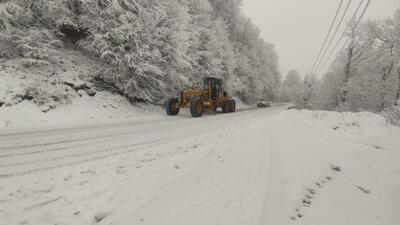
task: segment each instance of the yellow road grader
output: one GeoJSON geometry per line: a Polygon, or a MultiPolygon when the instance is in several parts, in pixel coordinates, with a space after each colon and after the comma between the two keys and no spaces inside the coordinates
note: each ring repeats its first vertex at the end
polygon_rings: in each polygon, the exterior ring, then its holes
{"type": "Polygon", "coordinates": [[[223,88],[221,79],[210,77],[203,79],[203,89],[198,89],[194,88],[185,90],[180,93],[179,98],[173,98],[168,100],[165,105],[166,113],[171,116],[175,116],[179,114],[180,108],[189,108],[192,116],[195,117],[201,117],[204,113],[206,109],[214,111],[221,107],[223,113],[231,113],[236,111],[236,102],[223,88]]]}

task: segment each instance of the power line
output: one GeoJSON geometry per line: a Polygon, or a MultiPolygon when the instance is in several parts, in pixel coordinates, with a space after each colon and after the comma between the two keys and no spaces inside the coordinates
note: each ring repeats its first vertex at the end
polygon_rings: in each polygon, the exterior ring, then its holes
{"type": "MultiPolygon", "coordinates": [[[[324,67],[325,67],[329,60],[335,52],[336,48],[338,47],[340,43],[346,35],[347,30],[350,28],[351,24],[350,22],[346,27],[340,38],[336,43],[335,46],[330,53],[328,57],[325,61],[323,65],[318,69],[316,74],[319,74],[324,67]]],[[[355,27],[357,27],[361,21],[364,16],[367,9],[371,1],[372,0],[368,0],[368,1],[362,13],[358,19],[355,25],[355,27]]],[[[355,21],[358,12],[361,8],[362,4],[364,1],[365,0],[362,0],[358,6],[356,11],[355,12],[352,17],[352,21],[355,21]]],[[[349,40],[347,40],[341,51],[342,51],[344,47],[348,44],[349,40]]]]}
{"type": "Polygon", "coordinates": [[[355,26],[356,27],[359,25],[367,10],[371,2],[371,0],[368,0],[368,1],[364,9],[357,22],[355,26]]]}
{"type": "MultiPolygon", "coordinates": [[[[368,0],[368,1],[363,10],[363,11],[357,20],[357,21],[356,20],[357,14],[361,8],[362,4],[364,1],[365,0],[361,0],[361,1],[353,15],[351,21],[355,21],[356,21],[355,26],[354,24],[354,28],[358,27],[368,8],[372,0],[368,0]]],[[[351,23],[347,23],[349,24],[346,27],[346,28],[339,39],[336,43],[335,46],[330,53],[328,57],[325,61],[323,65],[316,71],[319,71],[315,74],[319,74],[319,73],[326,65],[340,43],[346,35],[346,33],[351,26],[351,23]]],[[[347,39],[345,47],[347,45],[348,41],[347,39]]]]}
{"type": "Polygon", "coordinates": [[[341,7],[342,9],[343,1],[345,0],[341,0],[337,9],[334,17],[332,22],[331,23],[329,30],[326,36],[322,46],[316,59],[312,67],[311,72],[314,70],[317,63],[322,53],[324,48],[325,48],[326,44],[331,33],[334,25],[339,14],[341,7]]]}
{"type": "MultiPolygon", "coordinates": [[[[328,45],[324,52],[324,53],[318,62],[316,68],[318,68],[322,62],[331,46],[342,24],[346,16],[349,9],[350,5],[352,1],[353,0],[349,0],[344,12],[334,32],[333,36],[332,36],[328,45]]],[[[315,68],[312,72],[312,73],[315,72],[315,68]]],[[[361,0],[362,2],[365,0],[361,0]]]]}
{"type": "MultiPolygon", "coordinates": [[[[321,67],[319,67],[316,73],[317,76],[321,71],[327,64],[335,51],[334,50],[338,47],[339,43],[340,45],[341,38],[340,41],[337,42],[333,50],[333,52],[332,50],[329,55],[326,59],[321,67]]],[[[339,51],[338,51],[339,53],[343,51],[344,49],[348,44],[350,40],[351,39],[347,39],[345,43],[339,51]]]]}

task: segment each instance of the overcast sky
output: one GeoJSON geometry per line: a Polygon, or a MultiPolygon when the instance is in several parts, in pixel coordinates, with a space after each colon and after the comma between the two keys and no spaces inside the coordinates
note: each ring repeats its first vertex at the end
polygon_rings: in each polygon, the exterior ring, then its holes
{"type": "MultiPolygon", "coordinates": [[[[265,40],[274,44],[279,55],[282,74],[285,75],[291,69],[297,69],[303,75],[309,72],[321,47],[340,0],[243,0],[243,9],[245,14],[252,19],[254,23],[258,25],[265,40]]],[[[396,8],[400,7],[400,0],[372,0],[372,1],[365,17],[373,19],[383,18],[387,18],[393,15],[396,8]]],[[[348,15],[348,19],[351,17],[360,0],[353,0],[348,15]]]]}

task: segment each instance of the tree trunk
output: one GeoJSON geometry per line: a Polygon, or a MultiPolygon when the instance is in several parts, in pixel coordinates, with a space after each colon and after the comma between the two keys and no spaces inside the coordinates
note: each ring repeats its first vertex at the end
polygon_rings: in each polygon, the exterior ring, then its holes
{"type": "Polygon", "coordinates": [[[399,67],[398,74],[398,86],[396,98],[395,103],[395,105],[399,105],[400,97],[400,69],[399,67]]]}
{"type": "Polygon", "coordinates": [[[348,60],[346,64],[345,70],[345,74],[343,86],[343,89],[341,102],[344,106],[347,100],[347,96],[348,92],[347,88],[349,80],[350,80],[351,72],[351,66],[353,55],[354,47],[352,46],[350,46],[348,50],[348,60]]]}
{"type": "MultiPolygon", "coordinates": [[[[394,66],[394,62],[391,62],[391,63],[388,68],[384,71],[384,73],[382,77],[383,85],[385,86],[387,80],[392,72],[394,66]]],[[[385,109],[385,99],[387,95],[387,93],[385,87],[383,87],[383,91],[381,99],[381,105],[379,110],[382,111],[385,109]]]]}
{"type": "MultiPolygon", "coordinates": [[[[383,80],[383,85],[385,86],[387,80],[390,76],[392,72],[395,65],[393,60],[394,54],[394,45],[391,45],[390,50],[391,61],[389,66],[383,71],[382,82],[383,80]]],[[[381,101],[380,111],[383,111],[385,108],[385,99],[387,95],[386,89],[387,88],[383,87],[383,91],[381,101]]]]}

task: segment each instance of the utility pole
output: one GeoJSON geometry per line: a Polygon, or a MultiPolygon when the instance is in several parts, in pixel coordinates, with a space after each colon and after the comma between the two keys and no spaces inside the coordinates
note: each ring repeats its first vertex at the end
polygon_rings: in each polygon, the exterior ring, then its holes
{"type": "Polygon", "coordinates": [[[343,84],[343,88],[341,100],[341,103],[344,107],[346,104],[348,92],[348,81],[349,83],[351,77],[352,63],[354,62],[353,59],[356,53],[355,52],[356,30],[357,28],[355,18],[353,18],[353,19],[350,23],[349,30],[345,32],[344,36],[346,36],[350,38],[349,44],[347,48],[347,57],[348,55],[347,61],[345,67],[343,84]]]}

